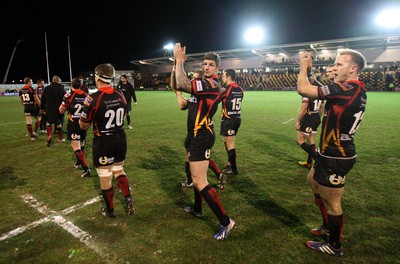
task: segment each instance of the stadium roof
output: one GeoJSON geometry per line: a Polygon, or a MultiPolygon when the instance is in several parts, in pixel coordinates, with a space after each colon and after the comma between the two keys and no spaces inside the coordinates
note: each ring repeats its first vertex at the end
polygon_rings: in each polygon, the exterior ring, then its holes
{"type": "MultiPolygon", "coordinates": [[[[321,52],[323,50],[335,50],[343,48],[348,48],[357,50],[364,49],[375,49],[380,48],[385,49],[392,46],[396,47],[400,47],[400,37],[398,33],[397,35],[381,35],[361,37],[329,40],[305,42],[303,43],[285,44],[266,46],[250,49],[238,49],[213,51],[219,54],[222,60],[227,59],[245,59],[257,55],[265,58],[269,54],[273,54],[284,53],[290,56],[297,54],[301,51],[310,51],[312,50],[317,53],[321,52]]],[[[163,56],[165,57],[152,58],[130,61],[131,64],[136,65],[163,66],[171,64],[171,56],[163,56]]],[[[188,54],[187,55],[187,62],[196,61],[202,61],[205,52],[188,54]]]]}

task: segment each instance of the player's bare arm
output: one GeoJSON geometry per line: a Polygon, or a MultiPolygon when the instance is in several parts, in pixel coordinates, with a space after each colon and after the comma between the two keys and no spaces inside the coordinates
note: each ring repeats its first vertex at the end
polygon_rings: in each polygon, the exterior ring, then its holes
{"type": "Polygon", "coordinates": [[[175,70],[176,90],[183,91],[187,93],[191,93],[192,91],[191,83],[184,69],[184,65],[186,54],[186,47],[181,47],[180,43],[176,43],[174,47],[174,52],[175,70]]]}
{"type": "Polygon", "coordinates": [[[300,95],[307,97],[311,99],[316,99],[318,96],[318,91],[317,86],[311,85],[308,78],[308,70],[311,65],[312,61],[311,53],[304,52],[300,52],[300,72],[298,78],[297,90],[300,95]]]}

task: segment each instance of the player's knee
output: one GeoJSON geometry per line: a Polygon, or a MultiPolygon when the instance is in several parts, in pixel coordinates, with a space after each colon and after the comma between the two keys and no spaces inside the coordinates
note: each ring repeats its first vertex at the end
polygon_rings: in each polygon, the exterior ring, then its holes
{"type": "Polygon", "coordinates": [[[125,173],[123,168],[123,164],[118,164],[120,165],[113,165],[112,170],[112,172],[115,178],[121,175],[126,175],[126,173],[125,173]]]}
{"type": "Polygon", "coordinates": [[[108,169],[100,168],[96,168],[97,173],[100,178],[112,177],[111,176],[113,175],[113,171],[109,168],[108,169]]]}

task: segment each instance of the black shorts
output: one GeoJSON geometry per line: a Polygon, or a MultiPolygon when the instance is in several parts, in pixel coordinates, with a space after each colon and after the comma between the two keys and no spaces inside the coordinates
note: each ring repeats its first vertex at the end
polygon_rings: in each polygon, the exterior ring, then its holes
{"type": "Polygon", "coordinates": [[[55,117],[51,117],[48,115],[46,115],[45,120],[46,118],[46,122],[48,125],[52,125],[55,124],[56,126],[60,124],[64,124],[63,123],[64,116],[62,115],[58,115],[55,117]]]}
{"type": "Polygon", "coordinates": [[[127,151],[127,144],[126,135],[124,131],[111,135],[94,136],[93,138],[92,153],[92,157],[93,163],[95,167],[112,165],[115,162],[121,162],[125,160],[127,151]]]}
{"type": "Polygon", "coordinates": [[[233,118],[231,119],[225,120],[221,120],[220,133],[220,135],[225,136],[233,136],[237,135],[239,128],[241,124],[241,118],[233,118]]]}
{"type": "Polygon", "coordinates": [[[39,117],[40,108],[39,108],[32,106],[25,106],[24,109],[25,116],[32,116],[36,118],[38,115],[39,117]]]}
{"type": "Polygon", "coordinates": [[[311,116],[307,115],[305,116],[304,116],[300,123],[300,127],[299,131],[303,133],[304,134],[309,135],[312,133],[317,133],[317,129],[321,122],[319,115],[317,116],[311,116]]]}
{"type": "Polygon", "coordinates": [[[206,130],[199,130],[195,138],[192,133],[188,134],[185,140],[185,141],[184,145],[188,154],[189,161],[197,161],[210,160],[211,150],[215,142],[215,133],[211,133],[210,131],[206,130]]]}
{"type": "Polygon", "coordinates": [[[87,131],[81,130],[78,122],[68,122],[67,127],[67,139],[70,140],[76,140],[83,141],[86,139],[87,131]]]}
{"type": "Polygon", "coordinates": [[[313,179],[323,186],[334,188],[339,188],[344,187],[345,183],[346,174],[351,170],[356,162],[356,158],[348,159],[339,159],[323,157],[318,153],[315,161],[314,168],[315,170],[313,179]]]}

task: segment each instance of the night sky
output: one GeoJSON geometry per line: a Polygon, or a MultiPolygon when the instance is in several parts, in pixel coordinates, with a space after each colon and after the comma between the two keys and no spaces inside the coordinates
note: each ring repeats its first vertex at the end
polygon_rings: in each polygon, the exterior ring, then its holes
{"type": "Polygon", "coordinates": [[[0,78],[3,79],[15,45],[19,38],[23,38],[26,42],[20,43],[17,47],[6,83],[26,77],[47,79],[45,37],[46,31],[48,50],[50,76],[57,74],[65,81],[69,81],[68,35],[69,38],[72,73],[73,77],[84,71],[91,71],[98,63],[111,62],[117,70],[126,70],[133,69],[130,60],[160,57],[164,56],[163,46],[169,42],[180,42],[187,47],[187,53],[223,50],[250,47],[242,40],[245,29],[253,25],[259,25],[265,29],[266,39],[262,45],[272,45],[373,35],[386,33],[374,25],[374,19],[379,11],[400,1],[355,0],[339,1],[290,0],[256,1],[239,0],[231,1],[222,0],[186,1],[135,1],[127,3],[110,2],[110,6],[100,2],[90,4],[85,1],[56,1],[46,4],[42,1],[30,1],[24,4],[17,1],[10,2],[11,7],[3,8],[0,20],[2,27],[2,47],[0,53],[0,78]]]}

